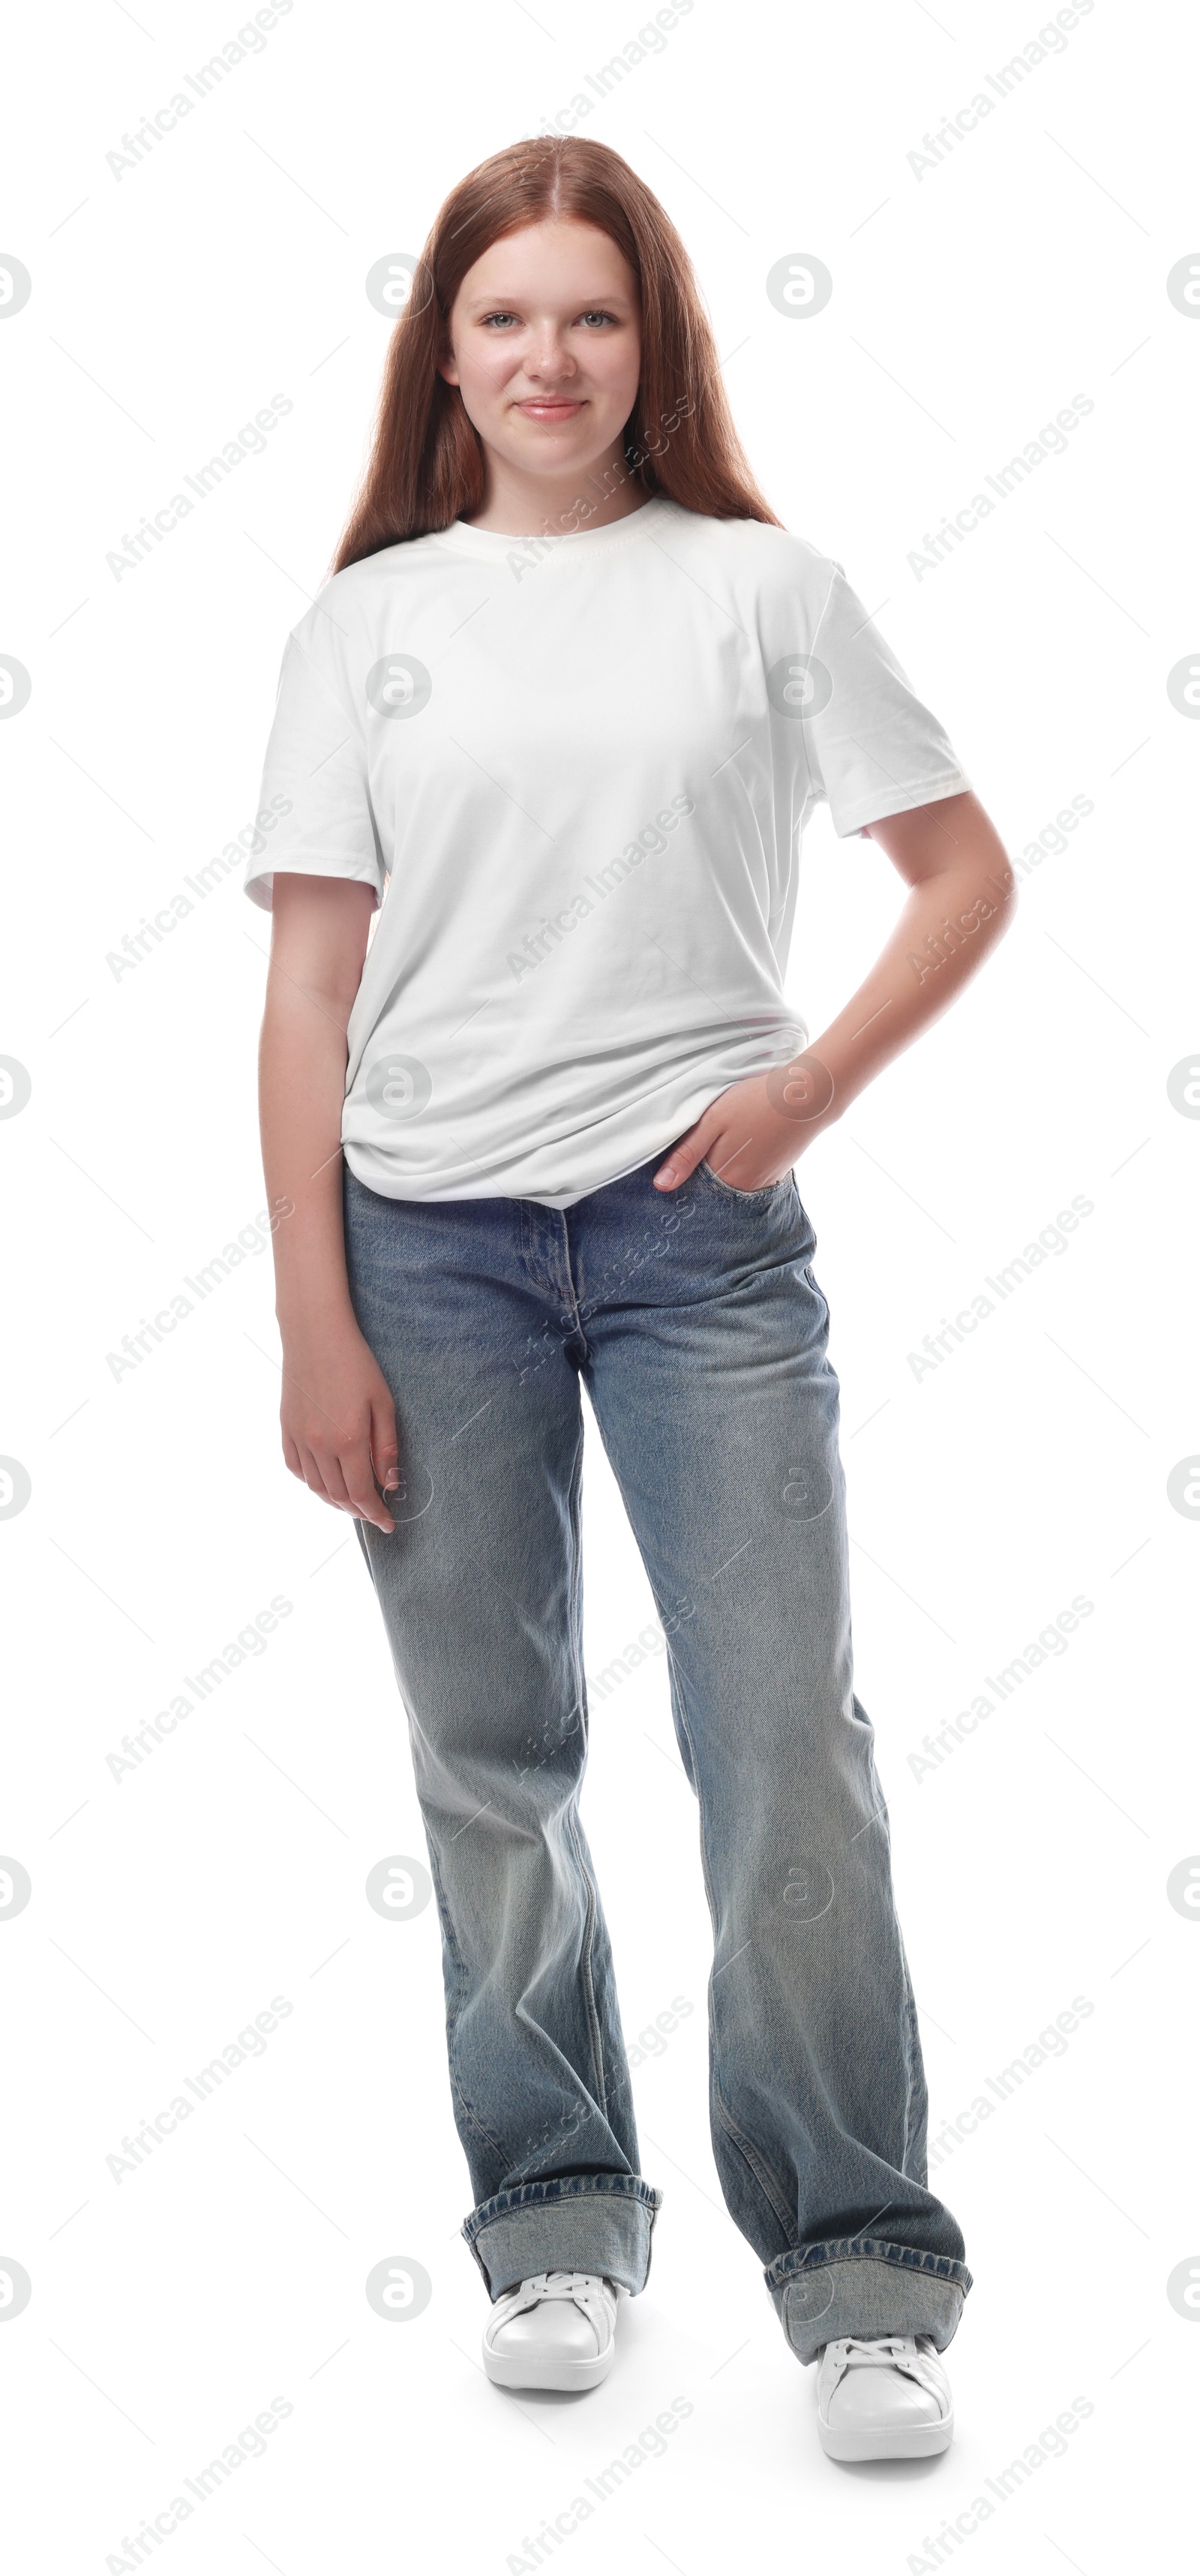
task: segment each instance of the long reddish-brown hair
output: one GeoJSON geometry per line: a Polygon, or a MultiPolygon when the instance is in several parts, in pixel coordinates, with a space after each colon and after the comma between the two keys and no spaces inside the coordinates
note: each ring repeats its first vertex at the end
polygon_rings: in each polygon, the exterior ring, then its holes
{"type": "Polygon", "coordinates": [[[642,357],[639,392],[624,435],[626,470],[647,494],[659,493],[700,514],[781,525],[755,483],[735,429],[723,387],[717,350],[686,249],[659,200],[617,152],[593,139],[571,136],[530,139],[495,154],[472,171],[446,196],[413,273],[410,294],[390,341],[371,450],[361,486],[331,569],[335,572],[394,543],[438,531],[479,511],[484,499],[484,452],[457,388],[444,381],[436,362],[449,353],[448,320],[463,277],[492,243],[519,228],[552,219],[576,219],[608,235],[636,278],[641,310],[642,357]]]}

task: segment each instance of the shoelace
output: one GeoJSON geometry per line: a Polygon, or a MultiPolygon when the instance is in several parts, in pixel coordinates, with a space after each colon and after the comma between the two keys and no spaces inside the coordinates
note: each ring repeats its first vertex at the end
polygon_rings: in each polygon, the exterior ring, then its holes
{"type": "Polygon", "coordinates": [[[833,2393],[848,2370],[856,2366],[893,2366],[938,2399],[939,2405],[944,2407],[945,2397],[939,2373],[913,2338],[893,2336],[873,2339],[853,2338],[838,2339],[826,2347],[825,2360],[832,2363],[835,2375],[829,2393],[833,2393]]]}
{"type": "Polygon", "coordinates": [[[602,2277],[578,2272],[554,2271],[531,2276],[496,2303],[491,2322],[492,2332],[518,2315],[550,2299],[571,2299],[588,2319],[596,2334],[598,2351],[603,2349],[615,2319],[615,2297],[602,2277]]]}

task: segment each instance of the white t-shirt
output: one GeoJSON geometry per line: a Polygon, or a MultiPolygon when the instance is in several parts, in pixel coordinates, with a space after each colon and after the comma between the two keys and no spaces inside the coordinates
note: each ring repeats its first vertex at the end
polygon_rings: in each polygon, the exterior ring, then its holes
{"type": "Polygon", "coordinates": [[[504,1194],[562,1207],[662,1152],[732,1082],[789,1060],[810,1034],[783,996],[804,818],[825,797],[838,835],[969,786],[943,729],[919,699],[837,563],[779,527],[701,516],[658,495],[615,525],[529,542],[464,525],[388,548],[336,574],[292,632],[285,649],[261,795],[291,805],[247,870],[247,892],[269,907],[274,870],[364,881],[380,903],[351,1020],[342,1142],[354,1175],[385,1197],[439,1200],[504,1194]]]}

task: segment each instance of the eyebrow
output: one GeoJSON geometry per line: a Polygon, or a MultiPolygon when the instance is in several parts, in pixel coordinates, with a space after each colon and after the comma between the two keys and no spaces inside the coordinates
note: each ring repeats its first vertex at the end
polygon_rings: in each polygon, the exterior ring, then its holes
{"type": "MultiPolygon", "coordinates": [[[[572,298],[568,309],[580,310],[607,305],[625,304],[632,307],[634,299],[624,290],[600,290],[572,298]]],[[[519,295],[502,291],[483,293],[476,291],[464,300],[470,307],[507,306],[530,300],[519,295]]]]}

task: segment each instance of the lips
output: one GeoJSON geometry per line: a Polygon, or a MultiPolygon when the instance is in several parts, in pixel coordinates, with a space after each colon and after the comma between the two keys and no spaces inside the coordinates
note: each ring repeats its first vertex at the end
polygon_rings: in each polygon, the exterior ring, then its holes
{"type": "Polygon", "coordinates": [[[582,407],[582,401],[574,399],[561,401],[552,399],[539,400],[535,398],[519,403],[516,407],[530,417],[549,420],[565,419],[575,415],[582,407]]]}

